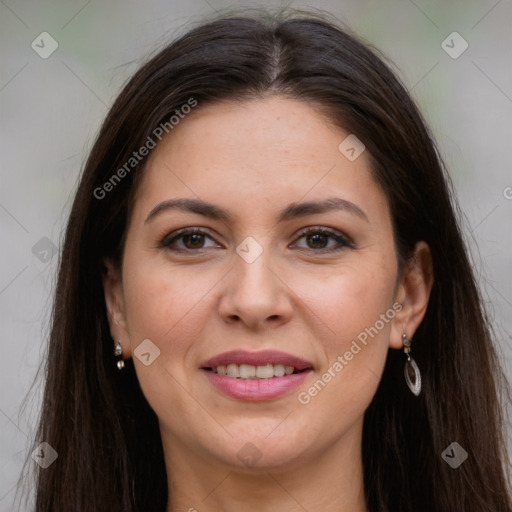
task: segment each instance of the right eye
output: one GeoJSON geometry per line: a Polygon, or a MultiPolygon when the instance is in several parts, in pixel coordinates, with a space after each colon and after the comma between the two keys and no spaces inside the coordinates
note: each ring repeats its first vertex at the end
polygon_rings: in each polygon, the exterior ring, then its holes
{"type": "Polygon", "coordinates": [[[207,249],[211,247],[221,247],[204,231],[197,228],[187,228],[170,234],[165,236],[165,238],[161,241],[160,246],[172,251],[185,252],[190,252],[207,249]],[[207,239],[211,240],[215,245],[204,246],[207,239]]]}

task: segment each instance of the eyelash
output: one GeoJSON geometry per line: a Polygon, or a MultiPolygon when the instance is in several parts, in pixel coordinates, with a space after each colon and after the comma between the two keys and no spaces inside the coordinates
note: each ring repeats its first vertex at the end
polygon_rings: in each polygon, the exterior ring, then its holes
{"type": "MultiPolygon", "coordinates": [[[[327,236],[336,241],[339,245],[335,247],[319,249],[303,248],[298,248],[301,250],[312,251],[317,254],[331,254],[342,250],[345,248],[354,248],[353,243],[345,236],[339,234],[332,230],[320,227],[308,227],[299,234],[297,240],[311,234],[321,234],[327,236]]],[[[197,228],[185,228],[163,238],[163,239],[159,245],[159,247],[175,252],[187,253],[203,251],[208,248],[191,249],[173,248],[170,246],[177,241],[188,235],[192,235],[196,234],[203,235],[213,240],[213,238],[204,230],[197,228]]]]}

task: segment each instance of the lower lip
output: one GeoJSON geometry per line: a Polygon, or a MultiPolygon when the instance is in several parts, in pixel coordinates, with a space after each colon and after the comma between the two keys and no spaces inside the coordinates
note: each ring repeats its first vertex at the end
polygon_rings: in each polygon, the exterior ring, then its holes
{"type": "Polygon", "coordinates": [[[248,379],[236,378],[220,375],[211,371],[206,370],[202,370],[211,383],[220,391],[229,397],[241,400],[252,401],[260,401],[273,399],[283,395],[300,386],[312,370],[308,370],[295,374],[288,375],[281,377],[275,377],[267,379],[248,379]]]}

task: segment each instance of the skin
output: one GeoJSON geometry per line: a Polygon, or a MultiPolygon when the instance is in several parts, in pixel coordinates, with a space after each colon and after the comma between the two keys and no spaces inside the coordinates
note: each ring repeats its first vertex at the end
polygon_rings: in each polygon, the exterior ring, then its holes
{"type": "Polygon", "coordinates": [[[418,243],[414,259],[399,273],[387,199],[371,175],[366,153],[350,162],[337,148],[348,134],[330,123],[309,104],[273,95],[268,98],[201,106],[186,118],[152,151],[137,193],[129,223],[122,269],[116,269],[108,260],[104,286],[113,343],[122,340],[124,358],[131,357],[142,340],[151,339],[161,353],[148,367],[134,356],[135,369],[143,391],[159,419],[167,470],[170,498],[167,511],[298,511],[309,510],[365,512],[361,450],[363,415],[377,388],[388,349],[401,349],[403,332],[412,338],[425,313],[433,280],[430,254],[425,242],[418,243]],[[199,369],[203,360],[232,349],[284,351],[312,362],[314,370],[300,387],[274,400],[249,402],[229,398],[217,391],[199,369]],[[332,380],[306,404],[298,402],[298,393],[309,389],[348,349],[360,333],[374,324],[397,302],[402,307],[332,380]],[[368,220],[346,210],[336,210],[277,222],[277,214],[291,203],[339,197],[358,205],[368,220]],[[230,211],[232,221],[214,220],[198,214],[175,210],[162,211],[146,221],[147,216],[159,202],[175,198],[199,198],[230,211]],[[301,236],[307,226],[325,227],[351,238],[354,247],[342,246],[339,251],[326,254],[321,249],[340,246],[333,238],[301,236]],[[159,244],[168,235],[184,227],[201,227],[208,236],[174,242],[180,253],[159,244]],[[249,264],[234,250],[249,235],[263,247],[263,254],[249,264]],[[254,466],[246,466],[236,455],[246,443],[253,443],[261,457],[254,466]]]}

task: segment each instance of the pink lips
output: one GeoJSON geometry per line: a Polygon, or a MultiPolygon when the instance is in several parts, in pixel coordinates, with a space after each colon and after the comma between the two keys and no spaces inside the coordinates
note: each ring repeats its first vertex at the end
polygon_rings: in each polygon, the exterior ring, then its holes
{"type": "Polygon", "coordinates": [[[201,364],[201,369],[209,380],[219,391],[232,398],[249,401],[269,400],[280,396],[299,386],[313,369],[312,364],[302,359],[280,351],[268,350],[257,352],[251,352],[240,350],[236,350],[217,355],[201,364]],[[221,366],[226,366],[231,363],[238,364],[247,364],[257,366],[262,366],[268,364],[281,364],[287,366],[292,366],[297,370],[304,370],[299,373],[265,379],[247,379],[235,378],[214,373],[209,369],[221,366]]]}

